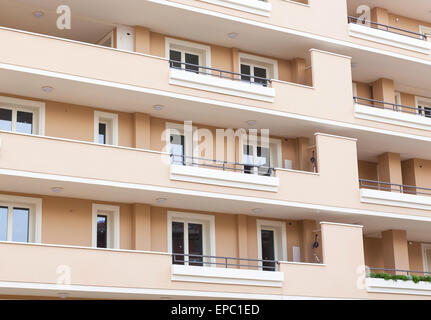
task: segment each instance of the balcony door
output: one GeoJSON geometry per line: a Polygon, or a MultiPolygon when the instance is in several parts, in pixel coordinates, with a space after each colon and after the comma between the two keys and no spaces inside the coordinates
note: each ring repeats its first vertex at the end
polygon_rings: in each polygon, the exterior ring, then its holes
{"type": "Polygon", "coordinates": [[[276,139],[270,139],[269,146],[265,147],[258,143],[254,143],[250,141],[243,141],[242,148],[242,159],[241,161],[244,165],[244,173],[251,174],[257,174],[265,176],[272,176],[272,168],[279,167],[281,166],[281,141],[276,139]]]}
{"type": "Polygon", "coordinates": [[[212,266],[209,262],[213,259],[204,256],[210,256],[214,255],[215,248],[214,237],[214,216],[179,212],[168,212],[168,238],[169,250],[172,254],[172,263],[177,264],[193,266],[212,266]]]}
{"type": "Polygon", "coordinates": [[[257,219],[258,245],[258,259],[263,261],[259,262],[259,269],[265,271],[277,271],[277,265],[275,261],[287,261],[287,248],[286,231],[285,222],[281,221],[263,220],[257,219]]]}
{"type": "Polygon", "coordinates": [[[431,118],[431,99],[419,97],[416,97],[416,106],[418,110],[418,114],[428,118],[431,118]]]}
{"type": "MultiPolygon", "coordinates": [[[[431,272],[431,244],[422,244],[423,263],[423,266],[424,272],[431,272]]],[[[431,274],[426,274],[427,276],[431,276],[431,274]]]]}

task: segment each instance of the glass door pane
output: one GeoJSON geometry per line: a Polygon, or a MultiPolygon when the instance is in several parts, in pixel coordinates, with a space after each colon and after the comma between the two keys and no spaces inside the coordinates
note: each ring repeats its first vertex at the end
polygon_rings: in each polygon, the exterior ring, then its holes
{"type": "Polygon", "coordinates": [[[12,131],[12,110],[0,108],[0,130],[11,131],[12,131]]]}
{"type": "Polygon", "coordinates": [[[31,134],[32,134],[33,118],[33,113],[29,112],[18,111],[17,114],[16,132],[31,134]]]}
{"type": "Polygon", "coordinates": [[[19,242],[28,242],[29,220],[29,209],[19,208],[13,208],[12,219],[12,241],[19,242]]]}
{"type": "Polygon", "coordinates": [[[426,249],[425,252],[426,258],[426,262],[427,270],[424,271],[429,272],[431,272],[431,249],[426,249]]]}
{"type": "MultiPolygon", "coordinates": [[[[275,260],[275,252],[274,231],[272,230],[261,230],[261,234],[262,254],[262,260],[275,260]]],[[[262,263],[263,267],[263,271],[275,271],[275,262],[264,262],[262,263]]]]}
{"type": "Polygon", "coordinates": [[[189,71],[193,71],[197,73],[199,73],[199,56],[194,54],[185,53],[185,59],[186,65],[185,69],[189,71]]]}
{"type": "Polygon", "coordinates": [[[270,150],[269,148],[257,147],[257,165],[262,167],[258,169],[259,174],[262,175],[269,176],[271,175],[270,170],[270,150]]]}
{"type": "MultiPolygon", "coordinates": [[[[198,224],[188,223],[188,238],[189,254],[194,255],[203,256],[203,228],[202,224],[198,224]]],[[[202,266],[203,258],[199,257],[189,256],[189,265],[196,266],[202,266]]]]}
{"type": "Polygon", "coordinates": [[[0,241],[7,241],[7,237],[8,219],[8,207],[0,207],[0,241]]]}
{"type": "Polygon", "coordinates": [[[181,62],[181,53],[180,51],[170,50],[170,58],[171,62],[170,63],[170,67],[175,68],[181,69],[182,65],[181,63],[172,62],[175,61],[181,62]]]}
{"type": "Polygon", "coordinates": [[[253,146],[249,145],[244,145],[243,148],[243,159],[244,169],[244,173],[251,174],[255,173],[254,172],[254,161],[253,146]]]}
{"type": "Polygon", "coordinates": [[[267,80],[260,78],[267,78],[267,73],[266,69],[257,67],[254,67],[254,76],[258,77],[259,78],[254,78],[254,82],[256,83],[263,84],[265,87],[267,84],[267,80]]]}
{"type": "Polygon", "coordinates": [[[183,255],[185,253],[184,250],[184,223],[180,222],[172,222],[172,254],[173,252],[172,263],[175,264],[184,264],[185,258],[183,255]],[[175,254],[181,254],[177,256],[175,254]]]}
{"type": "Polygon", "coordinates": [[[185,139],[183,135],[171,135],[170,138],[170,154],[172,154],[171,163],[185,165],[185,139]]]}
{"type": "Polygon", "coordinates": [[[250,82],[251,78],[250,79],[251,71],[251,67],[248,65],[241,64],[241,72],[240,70],[241,76],[241,80],[248,81],[250,82]]]}
{"type": "Polygon", "coordinates": [[[108,220],[107,216],[103,215],[98,215],[97,218],[97,247],[100,248],[107,248],[107,231],[108,225],[107,227],[108,220]]]}

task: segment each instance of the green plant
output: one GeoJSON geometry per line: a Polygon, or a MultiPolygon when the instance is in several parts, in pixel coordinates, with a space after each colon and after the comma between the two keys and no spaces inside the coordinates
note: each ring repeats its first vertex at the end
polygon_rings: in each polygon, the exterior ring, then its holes
{"type": "Polygon", "coordinates": [[[381,279],[399,281],[397,280],[406,281],[412,280],[414,283],[425,282],[431,282],[431,276],[421,276],[413,275],[409,276],[405,275],[397,275],[386,273],[374,273],[372,272],[369,274],[370,278],[377,278],[381,279]]]}

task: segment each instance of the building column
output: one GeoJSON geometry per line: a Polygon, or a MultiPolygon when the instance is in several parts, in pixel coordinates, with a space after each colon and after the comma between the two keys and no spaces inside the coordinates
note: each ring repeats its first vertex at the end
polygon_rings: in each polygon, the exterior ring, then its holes
{"type": "Polygon", "coordinates": [[[133,132],[133,139],[135,148],[146,149],[151,149],[150,140],[150,115],[142,113],[134,113],[133,132]]]}
{"type": "MultiPolygon", "coordinates": [[[[383,252],[384,264],[384,268],[388,269],[409,270],[410,268],[409,262],[408,247],[407,235],[405,230],[390,230],[382,232],[383,252]]],[[[406,273],[399,272],[399,274],[404,274],[406,273]]]]}
{"type": "Polygon", "coordinates": [[[151,251],[151,209],[150,205],[142,204],[133,204],[132,209],[132,248],[135,250],[147,251],[151,251]]]}
{"type": "Polygon", "coordinates": [[[135,52],[137,52],[145,54],[150,54],[150,30],[147,28],[139,26],[135,26],[135,52]]]}
{"type": "Polygon", "coordinates": [[[316,261],[314,259],[312,247],[314,242],[314,235],[313,231],[315,230],[316,224],[314,220],[302,220],[301,222],[300,220],[301,234],[302,238],[301,239],[301,258],[302,262],[312,263],[316,261]]]}
{"type": "MultiPolygon", "coordinates": [[[[378,181],[403,185],[402,172],[401,165],[400,154],[394,153],[384,153],[378,157],[378,181]]],[[[389,186],[382,185],[382,188],[389,188],[389,186]]],[[[399,192],[395,187],[393,192],[399,192]]]]}
{"type": "MultiPolygon", "coordinates": [[[[238,214],[237,217],[237,224],[238,246],[238,258],[247,259],[248,259],[248,243],[247,222],[247,216],[245,215],[238,214]]],[[[249,264],[245,261],[242,261],[241,265],[242,264],[246,265],[249,264]]],[[[246,267],[241,267],[244,268],[246,267]]]]}
{"type": "Polygon", "coordinates": [[[297,158],[298,156],[297,163],[297,170],[306,171],[310,171],[309,147],[309,138],[301,137],[297,139],[297,158]]]}
{"type": "Polygon", "coordinates": [[[376,7],[374,7],[371,11],[371,21],[382,24],[387,25],[389,25],[389,14],[387,9],[376,7]]]}
{"type": "Polygon", "coordinates": [[[295,83],[304,84],[306,83],[306,66],[305,59],[301,58],[296,58],[292,60],[291,65],[291,70],[292,70],[291,74],[292,78],[291,81],[295,83]]]}
{"type": "MultiPolygon", "coordinates": [[[[373,99],[376,100],[383,101],[389,103],[395,103],[395,95],[394,82],[393,80],[381,78],[376,81],[372,84],[373,99]]],[[[374,103],[378,106],[383,106],[383,104],[374,103]]],[[[390,107],[390,105],[385,105],[386,108],[390,107]]]]}

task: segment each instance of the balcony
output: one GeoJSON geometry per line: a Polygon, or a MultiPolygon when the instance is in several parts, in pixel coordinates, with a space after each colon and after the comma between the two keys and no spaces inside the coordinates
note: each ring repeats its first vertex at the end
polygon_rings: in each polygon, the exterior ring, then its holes
{"type": "Polygon", "coordinates": [[[217,5],[228,8],[245,12],[263,16],[269,17],[271,13],[271,9],[272,7],[270,2],[263,0],[202,0],[208,3],[217,5]]]}
{"type": "Polygon", "coordinates": [[[397,184],[371,180],[360,179],[360,196],[361,202],[362,202],[410,208],[429,210],[431,209],[431,189],[414,186],[397,184]]]}
{"type": "Polygon", "coordinates": [[[404,105],[396,104],[378,100],[359,97],[354,97],[355,117],[363,119],[376,121],[414,128],[418,129],[429,130],[431,129],[431,115],[428,110],[424,110],[423,108],[412,107],[404,105]]]}
{"type": "Polygon", "coordinates": [[[408,30],[366,20],[351,16],[348,17],[349,31],[350,36],[359,38],[400,48],[425,54],[430,54],[431,44],[428,40],[426,35],[408,30]]]}
{"type": "Polygon", "coordinates": [[[375,298],[379,296],[358,287],[357,265],[363,265],[362,232],[361,226],[338,224],[321,222],[324,264],[305,264],[280,261],[277,272],[241,269],[237,266],[225,266],[223,262],[219,267],[187,266],[172,264],[172,254],[160,252],[125,250],[112,250],[44,244],[31,244],[0,242],[0,257],[7,257],[7,263],[2,263],[0,269],[0,294],[78,298],[121,299],[133,299],[169,297],[174,298],[189,298],[198,296],[202,298],[253,299],[285,299],[294,297],[347,298],[375,298]],[[28,261],[32,261],[32,272],[28,272],[28,261]]]}

